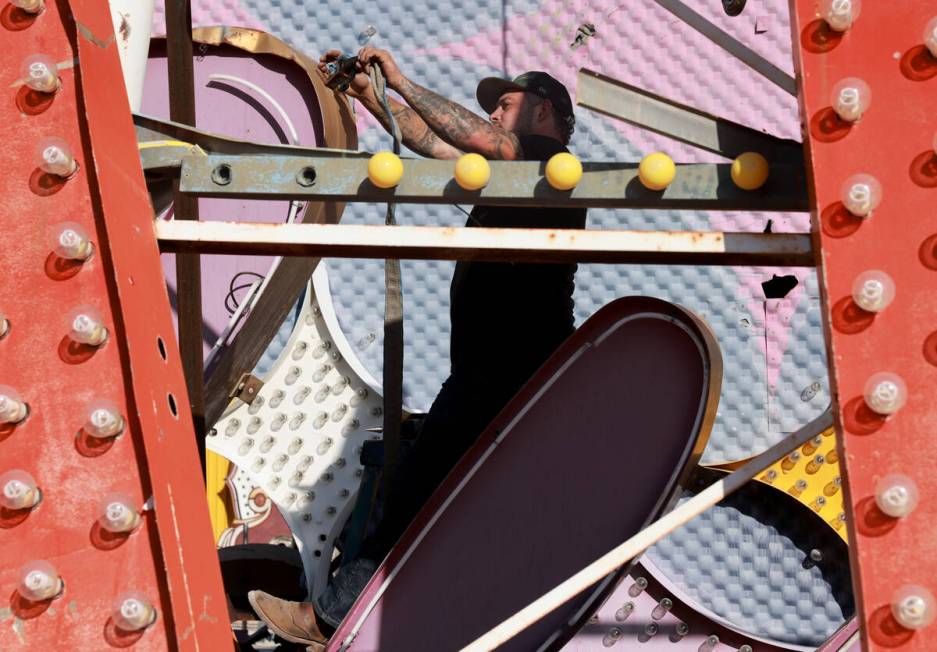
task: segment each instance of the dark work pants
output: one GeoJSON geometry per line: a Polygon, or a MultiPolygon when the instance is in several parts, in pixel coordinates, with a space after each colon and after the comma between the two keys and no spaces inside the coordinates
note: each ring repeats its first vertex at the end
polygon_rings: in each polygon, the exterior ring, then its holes
{"type": "MultiPolygon", "coordinates": [[[[509,375],[497,369],[492,375],[501,379],[499,383],[492,378],[470,381],[453,373],[445,382],[426,416],[420,433],[409,455],[398,470],[395,485],[391,490],[387,511],[375,532],[363,545],[361,556],[379,563],[387,554],[434,491],[498,413],[521,387],[524,380],[504,381],[509,375]]],[[[526,378],[526,374],[512,374],[516,377],[526,378]]]]}

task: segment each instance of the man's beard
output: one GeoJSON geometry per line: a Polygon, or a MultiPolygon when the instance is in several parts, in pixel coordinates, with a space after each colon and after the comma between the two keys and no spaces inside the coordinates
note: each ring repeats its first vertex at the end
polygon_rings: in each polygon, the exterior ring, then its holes
{"type": "Polygon", "coordinates": [[[514,129],[512,131],[518,136],[525,136],[530,134],[533,132],[535,120],[535,111],[538,106],[532,106],[530,107],[525,107],[523,113],[519,115],[514,129]]]}

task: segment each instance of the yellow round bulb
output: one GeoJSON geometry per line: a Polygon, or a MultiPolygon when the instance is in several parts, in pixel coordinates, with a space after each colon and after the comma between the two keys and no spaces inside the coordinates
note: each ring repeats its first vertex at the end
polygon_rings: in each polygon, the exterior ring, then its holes
{"type": "Polygon", "coordinates": [[[368,167],[368,177],[372,184],[379,188],[387,189],[397,186],[403,175],[403,165],[401,159],[393,153],[388,151],[382,151],[374,154],[369,160],[368,167]]]}
{"type": "Polygon", "coordinates": [[[548,182],[555,189],[564,191],[570,190],[576,186],[582,178],[583,170],[581,162],[573,155],[567,152],[561,152],[552,156],[546,164],[545,175],[548,182]]]}
{"type": "Polygon", "coordinates": [[[747,152],[738,156],[733,162],[731,168],[731,178],[738,187],[745,190],[754,190],[761,187],[767,180],[769,173],[769,164],[765,157],[755,152],[747,152]]]}
{"type": "Polygon", "coordinates": [[[639,179],[643,185],[649,189],[657,191],[663,190],[671,184],[675,177],[676,171],[676,167],[674,162],[668,155],[661,152],[655,152],[644,157],[640,163],[638,171],[639,175],[639,179]]]}
{"type": "Polygon", "coordinates": [[[469,191],[475,191],[485,187],[489,181],[491,172],[489,163],[484,157],[476,153],[468,153],[463,155],[457,160],[455,168],[455,178],[460,187],[469,191]]]}

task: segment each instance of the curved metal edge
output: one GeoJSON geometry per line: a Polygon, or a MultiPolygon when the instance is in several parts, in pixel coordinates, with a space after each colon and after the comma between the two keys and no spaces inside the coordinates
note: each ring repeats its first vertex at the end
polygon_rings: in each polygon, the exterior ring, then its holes
{"type": "MultiPolygon", "coordinates": [[[[383,382],[375,377],[361,360],[356,350],[348,339],[339,322],[334,306],[329,281],[329,270],[327,264],[317,268],[312,277],[311,285],[319,304],[328,331],[340,353],[363,382],[367,384],[376,395],[383,396],[383,382]]],[[[404,403],[403,408],[404,416],[423,412],[423,410],[411,405],[404,403]]]]}
{"type": "MultiPolygon", "coordinates": [[[[770,639],[763,635],[744,630],[740,626],[708,608],[686,592],[677,582],[666,574],[647,554],[643,554],[639,559],[646,571],[670,593],[679,599],[688,607],[712,621],[727,629],[754,640],[784,649],[801,652],[810,652],[816,649],[812,644],[799,644],[770,639]]],[[[805,515],[813,515],[821,527],[825,524],[823,520],[796,498],[785,492],[764,483],[756,482],[758,490],[773,489],[782,503],[786,503],[790,509],[803,511],[805,515]]],[[[706,474],[711,473],[718,477],[725,477],[733,471],[707,466],[700,466],[692,471],[706,474]]],[[[844,622],[843,627],[856,618],[854,616],[844,622]]],[[[844,540],[843,545],[849,546],[844,540]]],[[[693,489],[697,494],[699,489],[693,489]]],[[[681,496],[675,496],[677,501],[681,496]]]]}
{"type": "MultiPolygon", "coordinates": [[[[305,286],[319,262],[319,258],[288,258],[283,260],[271,276],[264,291],[258,298],[237,335],[222,349],[205,375],[205,415],[207,424],[213,424],[221,416],[229,402],[229,392],[243,372],[248,372],[253,368],[305,286]]],[[[340,149],[356,149],[358,144],[356,127],[350,103],[345,96],[326,87],[313,60],[274,36],[254,29],[222,26],[193,29],[193,41],[209,45],[229,45],[252,53],[271,54],[294,62],[306,72],[317,98],[322,122],[321,133],[326,147],[340,149]]],[[[344,203],[315,202],[307,204],[302,216],[302,222],[335,224],[339,222],[344,208],[344,203]]]]}
{"type": "MultiPolygon", "coordinates": [[[[616,300],[640,299],[654,303],[665,317],[688,332],[698,346],[703,357],[703,368],[707,378],[707,386],[701,406],[697,432],[691,449],[685,454],[683,465],[677,468],[659,502],[642,526],[643,529],[676,506],[681,494],[680,490],[686,488],[700,461],[709,439],[717,413],[723,376],[723,359],[717,338],[707,323],[692,311],[676,304],[650,297],[627,297],[616,300]]],[[[576,617],[568,624],[566,631],[542,645],[538,652],[556,652],[570,641],[612,594],[620,582],[626,577],[639,558],[635,558],[607,577],[594,589],[593,593],[576,613],[576,617]]]]}
{"type": "MultiPolygon", "coordinates": [[[[351,645],[359,630],[399,570],[422,541],[424,532],[433,526],[440,515],[512,428],[513,424],[527,411],[523,407],[535,401],[557,376],[587,348],[594,344],[590,339],[579,343],[576,349],[572,349],[568,339],[534,375],[496,417],[423,508],[361,595],[368,595],[371,584],[378,582],[381,586],[368,602],[355,604],[331,641],[328,650],[341,652],[351,645]],[[385,577],[380,571],[391,568],[385,577]],[[532,384],[533,379],[539,379],[541,384],[532,384]]],[[[667,319],[680,326],[695,340],[705,358],[704,371],[707,375],[707,387],[700,410],[699,429],[691,447],[684,454],[684,463],[676,469],[668,485],[669,489],[663,492],[658,507],[644,523],[645,527],[671,508],[679,497],[677,490],[686,484],[697,464],[707,443],[717,410],[722,380],[722,357],[716,338],[708,325],[690,311],[664,300],[642,296],[621,297],[600,308],[583,326],[590,324],[593,330],[608,329],[642,314],[667,319]]],[[[541,646],[541,650],[558,650],[574,636],[633,566],[633,560],[601,582],[567,628],[541,646]]]]}

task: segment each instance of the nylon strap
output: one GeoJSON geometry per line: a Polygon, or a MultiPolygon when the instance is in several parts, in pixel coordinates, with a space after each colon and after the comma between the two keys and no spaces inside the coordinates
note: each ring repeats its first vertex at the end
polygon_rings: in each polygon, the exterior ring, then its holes
{"type": "MultiPolygon", "coordinates": [[[[402,390],[404,349],[402,293],[400,263],[398,259],[385,259],[385,303],[383,365],[383,426],[384,462],[381,483],[384,490],[386,512],[395,475],[399,464],[400,432],[402,417],[402,390]]],[[[385,79],[378,65],[373,65],[371,69],[371,82],[392,126],[393,152],[399,156],[401,135],[386,97],[385,79]]],[[[388,202],[385,220],[385,225],[395,225],[395,203],[388,202]]]]}

